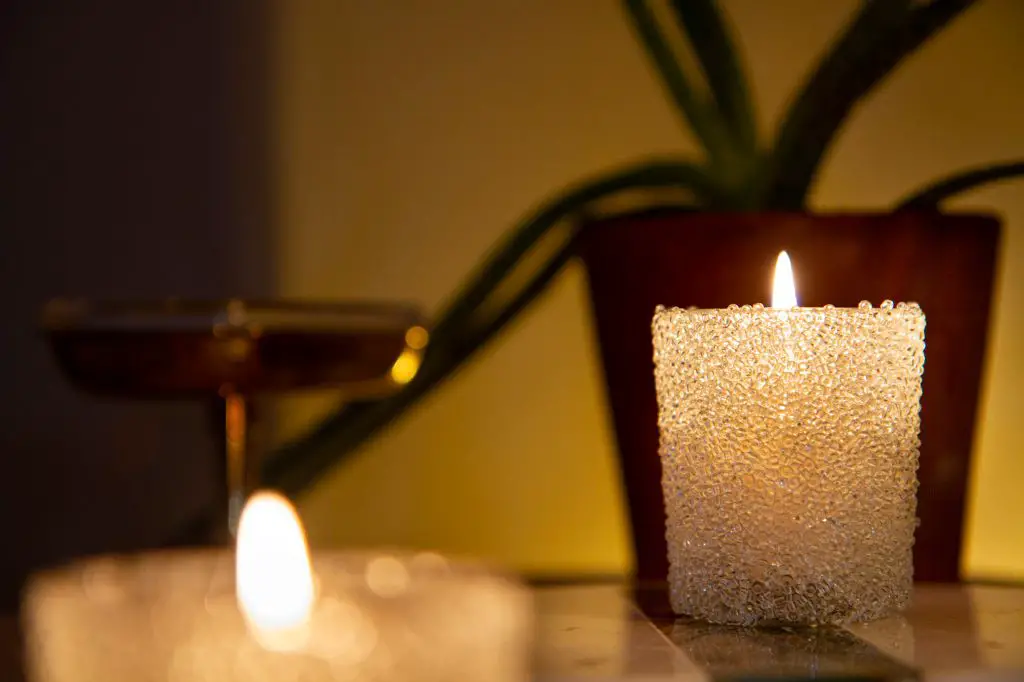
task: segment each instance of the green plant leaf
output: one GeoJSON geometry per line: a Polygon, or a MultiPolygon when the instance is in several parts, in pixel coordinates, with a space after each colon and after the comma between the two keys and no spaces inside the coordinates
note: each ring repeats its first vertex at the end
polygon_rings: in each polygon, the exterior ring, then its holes
{"type": "Polygon", "coordinates": [[[717,168],[731,168],[739,153],[736,144],[712,103],[695,91],[691,82],[662,32],[647,0],[624,0],[624,7],[633,27],[678,111],[705,150],[713,166],[717,168]]]}
{"type": "Polygon", "coordinates": [[[803,209],[811,184],[837,132],[852,110],[905,58],[972,4],[975,0],[932,0],[926,3],[913,3],[908,0],[868,0],[844,33],[835,43],[802,88],[782,121],[768,165],[759,204],[774,209],[803,209]]]}
{"type": "Polygon", "coordinates": [[[573,188],[540,207],[513,230],[433,325],[431,340],[419,371],[413,379],[396,394],[378,401],[353,403],[342,407],[319,423],[312,431],[279,449],[262,464],[263,482],[293,494],[303,489],[399,417],[454,374],[543,292],[568,260],[578,223],[572,219],[596,201],[626,190],[676,187],[688,190],[703,201],[713,196],[712,187],[701,169],[684,162],[654,161],[602,176],[573,188]],[[533,273],[508,290],[502,286],[535,243],[554,232],[556,236],[533,273]]]}
{"type": "Polygon", "coordinates": [[[291,494],[297,493],[312,483],[327,469],[400,416],[439,385],[455,374],[457,370],[481,350],[541,294],[569,260],[573,252],[573,238],[568,236],[527,283],[497,309],[494,315],[465,330],[446,352],[431,356],[410,383],[394,396],[370,403],[366,402],[342,408],[336,416],[320,425],[308,438],[284,448],[264,466],[263,477],[267,484],[291,494]]]}
{"type": "Polygon", "coordinates": [[[1024,160],[1019,160],[970,169],[950,175],[914,192],[898,203],[896,210],[937,210],[940,203],[956,195],[983,185],[1024,176],[1024,160]]]}
{"type": "Polygon", "coordinates": [[[500,244],[484,262],[472,279],[445,308],[438,317],[432,332],[432,344],[444,344],[453,331],[459,329],[473,312],[494,290],[506,275],[548,230],[569,215],[585,208],[594,201],[621,191],[640,188],[681,187],[692,192],[697,203],[712,207],[723,205],[726,201],[721,191],[703,168],[690,163],[671,160],[655,160],[641,163],[607,175],[585,181],[566,190],[561,196],[542,207],[508,232],[500,244]]]}
{"type": "Polygon", "coordinates": [[[700,62],[710,89],[717,103],[718,108],[735,136],[742,150],[752,156],[757,148],[756,115],[750,95],[750,90],[741,62],[739,53],[732,39],[724,17],[715,0],[672,0],[671,4],[680,24],[700,62]]]}
{"type": "Polygon", "coordinates": [[[289,494],[297,493],[310,485],[326,470],[400,416],[450,377],[493,339],[543,292],[573,255],[573,240],[570,236],[550,257],[526,284],[488,319],[469,329],[442,355],[435,354],[430,361],[426,362],[411,382],[394,396],[373,402],[366,402],[341,408],[338,418],[326,421],[308,438],[283,449],[264,466],[263,477],[268,484],[289,494]]]}

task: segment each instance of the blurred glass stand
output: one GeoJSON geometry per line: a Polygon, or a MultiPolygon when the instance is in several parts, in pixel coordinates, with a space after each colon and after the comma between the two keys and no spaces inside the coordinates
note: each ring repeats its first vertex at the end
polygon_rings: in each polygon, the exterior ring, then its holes
{"type": "Polygon", "coordinates": [[[199,301],[103,302],[73,299],[54,299],[44,307],[43,324],[62,372],[73,385],[98,396],[130,400],[192,399],[210,402],[214,416],[214,435],[218,441],[227,519],[226,528],[232,536],[245,498],[258,484],[258,460],[248,448],[254,396],[327,388],[341,389],[347,399],[386,396],[415,376],[428,336],[416,307],[397,303],[351,302],[327,303],[241,300],[199,301]]]}

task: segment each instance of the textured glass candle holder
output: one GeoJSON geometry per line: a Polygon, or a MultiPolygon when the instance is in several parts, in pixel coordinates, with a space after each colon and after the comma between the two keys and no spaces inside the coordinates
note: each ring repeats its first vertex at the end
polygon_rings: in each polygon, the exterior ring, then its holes
{"type": "Polygon", "coordinates": [[[912,579],[925,318],[918,305],[886,302],[878,309],[863,301],[857,309],[825,308],[767,309],[760,305],[714,310],[657,308],[653,321],[653,341],[669,559],[670,599],[675,612],[723,624],[820,624],[873,619],[901,610],[909,601],[912,579]]]}
{"type": "Polygon", "coordinates": [[[318,598],[298,645],[288,652],[266,648],[250,632],[235,599],[234,556],[230,552],[196,551],[98,559],[36,577],[29,586],[22,608],[29,682],[310,682],[344,680],[408,681],[469,680],[484,682],[526,682],[530,677],[531,599],[529,591],[517,583],[472,565],[449,562],[434,554],[408,556],[384,554],[316,553],[312,556],[318,598]]]}

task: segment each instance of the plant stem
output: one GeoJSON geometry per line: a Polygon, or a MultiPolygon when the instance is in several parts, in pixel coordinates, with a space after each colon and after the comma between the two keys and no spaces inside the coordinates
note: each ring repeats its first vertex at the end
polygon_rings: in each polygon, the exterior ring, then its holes
{"type": "Polygon", "coordinates": [[[916,5],[908,0],[869,0],[805,84],[781,123],[758,202],[766,208],[798,210],[804,208],[811,184],[838,130],[856,105],[865,97],[906,57],[974,2],[974,0],[938,0],[916,5]]]}
{"type": "Polygon", "coordinates": [[[913,193],[898,203],[896,210],[938,210],[938,205],[943,201],[956,195],[983,185],[1024,176],[1024,160],[1020,160],[970,169],[943,178],[913,193]]]}
{"type": "Polygon", "coordinates": [[[344,407],[303,440],[282,448],[263,468],[263,478],[267,484],[288,494],[296,494],[316,481],[324,472],[411,408],[439,385],[450,378],[543,292],[571,257],[573,241],[570,236],[521,291],[508,302],[493,318],[466,332],[448,352],[431,355],[412,381],[397,394],[379,401],[344,407]]]}
{"type": "Polygon", "coordinates": [[[757,149],[756,114],[750,95],[750,91],[738,51],[731,37],[723,15],[715,0],[672,0],[672,6],[681,26],[700,62],[708,84],[721,114],[731,129],[742,152],[752,158],[757,149]]]}
{"type": "Polygon", "coordinates": [[[588,180],[567,190],[557,199],[542,207],[511,230],[500,245],[485,261],[473,278],[439,315],[432,331],[432,341],[443,345],[452,331],[460,328],[474,311],[494,290],[506,275],[548,230],[568,215],[583,209],[594,201],[624,190],[648,188],[681,187],[691,191],[699,203],[714,205],[719,202],[720,192],[704,169],[686,162],[671,160],[654,160],[628,167],[623,170],[588,180]]]}
{"type": "Polygon", "coordinates": [[[422,365],[416,376],[395,395],[375,402],[361,402],[341,407],[308,434],[284,446],[265,461],[262,472],[264,482],[293,494],[307,487],[329,469],[406,412],[436,387],[451,377],[543,292],[571,256],[571,247],[578,225],[573,219],[595,201],[625,190],[677,187],[685,189],[702,198],[713,196],[713,186],[700,169],[686,163],[659,161],[637,165],[578,186],[543,206],[516,228],[441,316],[436,324],[422,365]],[[565,228],[565,233],[552,252],[518,290],[502,301],[486,306],[527,251],[556,227],[565,228]]]}
{"type": "Polygon", "coordinates": [[[645,0],[623,0],[626,12],[652,63],[655,67],[678,110],[705,150],[714,169],[730,169],[741,155],[714,106],[694,90],[679,61],[662,33],[654,16],[645,0]]]}

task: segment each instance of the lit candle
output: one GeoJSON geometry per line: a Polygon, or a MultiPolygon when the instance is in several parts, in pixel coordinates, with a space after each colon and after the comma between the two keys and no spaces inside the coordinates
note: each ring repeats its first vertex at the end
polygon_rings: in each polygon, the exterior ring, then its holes
{"type": "Polygon", "coordinates": [[[279,682],[346,680],[474,679],[489,682],[520,682],[529,678],[530,593],[516,582],[467,562],[453,563],[431,553],[409,555],[373,552],[320,552],[310,555],[299,518],[287,499],[272,493],[259,493],[249,500],[240,518],[236,553],[224,551],[167,552],[89,560],[69,568],[35,576],[22,603],[26,640],[26,666],[30,682],[92,682],[121,679],[137,682],[279,682]]]}
{"type": "Polygon", "coordinates": [[[306,540],[297,514],[287,500],[274,494],[260,493],[249,500],[239,521],[236,556],[236,593],[240,609],[253,636],[264,648],[280,651],[299,651],[308,644],[310,616],[315,603],[314,582],[306,540]]]}
{"type": "Polygon", "coordinates": [[[652,324],[670,569],[669,582],[673,608],[680,613],[725,623],[827,623],[878,618],[905,607],[911,590],[921,380],[924,358],[924,315],[916,304],[862,304],[857,308],[799,308],[788,256],[783,252],[777,262],[771,308],[758,305],[715,310],[657,308],[652,324]]]}

